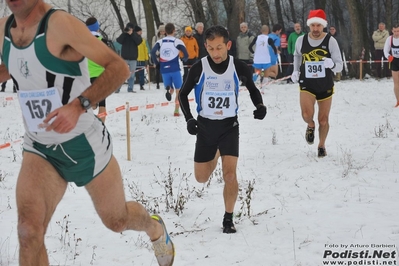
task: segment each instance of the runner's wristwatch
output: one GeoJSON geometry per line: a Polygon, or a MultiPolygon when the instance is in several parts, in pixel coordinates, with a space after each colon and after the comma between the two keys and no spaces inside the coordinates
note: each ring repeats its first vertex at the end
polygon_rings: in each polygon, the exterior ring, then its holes
{"type": "Polygon", "coordinates": [[[80,95],[81,96],[76,97],[79,99],[80,103],[83,108],[83,109],[87,110],[91,108],[91,103],[89,99],[85,97],[80,95]]]}

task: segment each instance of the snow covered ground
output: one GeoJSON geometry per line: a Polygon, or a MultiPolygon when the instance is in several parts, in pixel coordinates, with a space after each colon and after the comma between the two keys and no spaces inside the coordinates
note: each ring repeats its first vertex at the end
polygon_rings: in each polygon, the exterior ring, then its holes
{"type": "MultiPolygon", "coordinates": [[[[297,84],[272,84],[265,90],[264,101],[268,108],[268,114],[263,121],[253,119],[253,107],[247,91],[240,92],[240,157],[237,170],[240,187],[240,192],[235,211],[236,234],[222,234],[221,224],[224,211],[220,165],[216,170],[210,182],[204,185],[197,183],[193,175],[193,157],[195,138],[187,133],[184,117],[173,117],[173,105],[161,106],[165,101],[164,90],[156,90],[153,83],[147,90],[128,94],[125,87],[117,94],[111,95],[107,100],[108,110],[114,110],[129,101],[130,106],[139,106],[137,111],[130,112],[131,161],[127,161],[126,140],[126,111],[115,112],[107,117],[106,124],[114,139],[114,153],[120,164],[125,184],[127,200],[139,200],[152,212],[158,212],[165,220],[176,247],[175,265],[268,265],[345,265],[397,265],[399,238],[399,209],[396,203],[399,197],[399,108],[394,108],[393,81],[385,79],[378,81],[369,79],[364,81],[350,80],[337,82],[330,119],[330,131],[326,145],[328,157],[317,159],[317,142],[309,147],[304,139],[306,125],[301,118],[297,84]],[[145,104],[155,104],[153,108],[146,109],[145,104]],[[172,184],[172,189],[168,189],[166,184],[172,184]]],[[[105,228],[98,217],[85,189],[70,185],[51,221],[46,236],[46,243],[51,265],[157,265],[149,240],[145,234],[131,231],[116,234],[105,228]]],[[[15,198],[15,186],[22,157],[20,141],[24,131],[18,101],[4,98],[14,96],[10,81],[5,93],[0,93],[0,145],[11,141],[13,146],[0,149],[0,265],[18,265],[17,220],[15,198]]]]}

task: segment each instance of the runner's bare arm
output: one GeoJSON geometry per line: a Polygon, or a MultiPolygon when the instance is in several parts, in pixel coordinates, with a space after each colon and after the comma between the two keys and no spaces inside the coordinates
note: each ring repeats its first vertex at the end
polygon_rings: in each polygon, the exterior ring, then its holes
{"type": "MultiPolygon", "coordinates": [[[[4,30],[6,21],[8,17],[4,17],[0,19],[0,50],[1,60],[2,58],[2,52],[4,36],[4,30]]],[[[1,62],[0,69],[0,83],[1,83],[9,79],[10,79],[9,73],[3,62],[1,62]]]]}
{"type": "MultiPolygon", "coordinates": [[[[113,92],[126,80],[130,73],[126,63],[115,53],[99,40],[92,35],[84,24],[76,18],[65,12],[57,11],[50,17],[48,25],[46,42],[50,53],[59,58],[66,60],[71,60],[75,61],[80,60],[84,56],[104,67],[104,71],[96,81],[81,94],[90,100],[92,105],[97,103],[101,100],[104,99],[113,92]]],[[[51,119],[55,117],[55,120],[45,129],[49,131],[53,130],[59,133],[65,133],[69,132],[75,127],[80,115],[85,112],[78,99],[74,99],[68,104],[51,112],[43,122],[48,124],[51,119]]]]}
{"type": "Polygon", "coordinates": [[[84,56],[105,68],[103,74],[82,94],[86,97],[90,99],[93,104],[105,98],[112,93],[126,80],[130,73],[126,63],[113,51],[90,33],[85,24],[69,14],[65,12],[55,12],[50,18],[49,22],[47,43],[50,51],[57,57],[67,60],[76,60],[77,55],[84,56]],[[56,43],[51,43],[51,40],[56,40],[56,43]]]}

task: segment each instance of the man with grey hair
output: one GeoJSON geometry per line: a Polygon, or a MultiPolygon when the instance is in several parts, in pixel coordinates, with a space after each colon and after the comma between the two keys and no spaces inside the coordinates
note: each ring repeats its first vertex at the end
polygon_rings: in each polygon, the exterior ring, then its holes
{"type": "MultiPolygon", "coordinates": [[[[381,22],[380,22],[377,30],[373,32],[372,38],[374,42],[374,46],[375,50],[374,55],[374,60],[387,60],[384,55],[383,49],[384,49],[385,42],[389,35],[389,33],[385,28],[385,23],[381,22]]],[[[383,66],[384,70],[383,68],[384,73],[381,72],[381,63],[376,61],[375,65],[377,78],[383,78],[384,76],[389,77],[391,76],[388,66],[388,63],[384,63],[383,66]]]]}
{"type": "Polygon", "coordinates": [[[240,32],[237,38],[236,44],[237,54],[237,58],[243,61],[248,64],[252,64],[253,62],[253,54],[249,51],[249,46],[255,37],[248,29],[248,25],[245,21],[240,24],[240,32]]]}
{"type": "Polygon", "coordinates": [[[203,36],[204,29],[204,25],[202,22],[198,22],[195,27],[196,32],[193,36],[197,41],[199,48],[199,54],[198,58],[199,60],[203,57],[207,56],[208,54],[205,47],[204,40],[204,34],[203,36]]]}

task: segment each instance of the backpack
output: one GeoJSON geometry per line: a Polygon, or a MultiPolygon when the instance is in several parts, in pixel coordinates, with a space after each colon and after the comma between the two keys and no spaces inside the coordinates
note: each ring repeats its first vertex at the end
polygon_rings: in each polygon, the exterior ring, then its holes
{"type": "Polygon", "coordinates": [[[111,49],[115,52],[119,54],[118,51],[115,46],[112,40],[110,40],[105,32],[100,29],[100,32],[102,36],[102,41],[111,49]]]}

